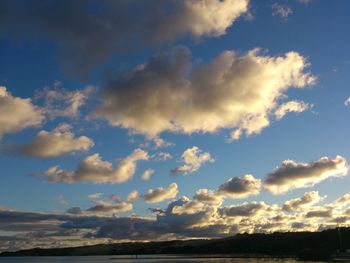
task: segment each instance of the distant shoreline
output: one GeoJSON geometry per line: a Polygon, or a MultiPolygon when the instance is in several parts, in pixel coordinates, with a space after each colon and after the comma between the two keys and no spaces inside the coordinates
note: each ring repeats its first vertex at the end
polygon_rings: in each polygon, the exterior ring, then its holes
{"type": "Polygon", "coordinates": [[[336,229],[331,229],[320,232],[292,232],[264,234],[238,234],[232,237],[216,239],[177,240],[169,241],[137,242],[119,243],[77,247],[43,249],[37,248],[12,252],[4,252],[0,254],[1,257],[24,256],[110,256],[111,259],[116,260],[136,258],[143,259],[157,259],[163,257],[160,255],[182,258],[272,258],[280,259],[283,258],[314,260],[327,260],[338,257],[347,258],[347,253],[339,253],[339,247],[340,245],[338,231],[341,231],[342,237],[342,246],[343,250],[350,248],[350,228],[338,228],[336,229]]]}

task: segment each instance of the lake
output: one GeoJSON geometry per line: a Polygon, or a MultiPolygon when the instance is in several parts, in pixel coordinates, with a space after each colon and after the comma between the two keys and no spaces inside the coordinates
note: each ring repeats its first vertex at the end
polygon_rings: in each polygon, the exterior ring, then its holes
{"type": "Polygon", "coordinates": [[[119,263],[135,263],[158,262],[164,262],[171,263],[180,262],[201,263],[205,262],[216,263],[244,263],[242,262],[251,263],[255,263],[259,262],[264,263],[272,263],[276,262],[283,263],[291,263],[302,262],[291,259],[264,259],[230,258],[192,258],[175,256],[155,255],[146,255],[142,256],[139,256],[138,259],[132,259],[128,256],[103,256],[71,257],[0,257],[0,263],[68,263],[104,263],[108,262],[110,263],[114,262],[119,263]]]}

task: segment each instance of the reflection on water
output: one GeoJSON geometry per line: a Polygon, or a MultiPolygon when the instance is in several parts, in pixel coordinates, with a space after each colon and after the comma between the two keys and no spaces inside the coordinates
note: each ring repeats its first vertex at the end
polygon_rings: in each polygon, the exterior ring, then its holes
{"type": "Polygon", "coordinates": [[[98,256],[76,257],[8,257],[0,258],[0,263],[65,263],[69,262],[70,263],[114,263],[141,263],[160,262],[173,263],[180,262],[201,263],[205,262],[216,263],[259,263],[273,263],[277,262],[284,263],[291,263],[302,262],[291,259],[263,259],[231,258],[192,258],[175,256],[153,255],[146,255],[144,256],[138,256],[138,259],[133,259],[127,256],[98,256]]]}

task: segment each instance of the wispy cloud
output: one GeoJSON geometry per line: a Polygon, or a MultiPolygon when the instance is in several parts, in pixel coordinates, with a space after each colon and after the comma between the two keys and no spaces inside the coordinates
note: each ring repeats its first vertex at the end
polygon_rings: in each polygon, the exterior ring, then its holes
{"type": "Polygon", "coordinates": [[[204,152],[196,146],[191,147],[193,148],[189,148],[184,151],[182,155],[182,160],[184,164],[175,168],[171,170],[172,175],[182,174],[187,175],[185,174],[191,173],[196,171],[204,164],[208,162],[214,162],[214,160],[211,156],[209,152],[204,152]]]}
{"type": "Polygon", "coordinates": [[[43,103],[43,110],[49,119],[54,119],[59,117],[74,118],[78,118],[80,114],[80,108],[85,105],[91,94],[95,92],[95,88],[91,86],[88,86],[81,90],[77,90],[73,91],[63,89],[61,86],[61,82],[56,81],[52,87],[47,87],[43,89],[36,92],[35,99],[40,102],[41,100],[43,103]]]}
{"type": "Polygon", "coordinates": [[[292,8],[289,6],[285,4],[280,4],[276,2],[272,4],[273,15],[275,16],[279,16],[285,19],[289,17],[293,12],[292,8]]]}
{"type": "Polygon", "coordinates": [[[289,101],[283,104],[282,104],[276,109],[275,114],[275,115],[278,120],[283,118],[287,113],[292,112],[299,113],[304,111],[310,108],[311,106],[308,104],[302,101],[298,101],[294,100],[295,101],[289,101]]]}

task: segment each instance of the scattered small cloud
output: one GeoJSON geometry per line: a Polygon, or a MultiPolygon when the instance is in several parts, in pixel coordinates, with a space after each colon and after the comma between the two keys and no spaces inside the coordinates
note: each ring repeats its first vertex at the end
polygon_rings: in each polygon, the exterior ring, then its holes
{"type": "Polygon", "coordinates": [[[191,173],[196,171],[204,164],[208,162],[214,162],[214,160],[211,156],[209,152],[204,152],[196,146],[191,147],[193,148],[189,148],[184,151],[182,155],[182,160],[185,164],[181,166],[179,166],[171,170],[172,175],[182,174],[187,175],[185,174],[191,173]]]}
{"type": "Polygon", "coordinates": [[[289,17],[293,12],[292,8],[289,6],[285,4],[281,4],[276,2],[272,4],[273,16],[277,16],[281,17],[285,19],[289,17]]]}
{"type": "Polygon", "coordinates": [[[57,202],[55,203],[59,203],[58,204],[66,206],[69,205],[68,201],[66,201],[65,197],[62,195],[58,195],[60,196],[56,197],[55,201],[57,202]]]}
{"type": "Polygon", "coordinates": [[[91,199],[96,200],[94,199],[98,199],[104,194],[98,192],[88,195],[88,198],[91,199]]]}
{"type": "Polygon", "coordinates": [[[144,171],[142,175],[142,180],[149,180],[154,174],[154,170],[152,169],[148,169],[144,171]]]}
{"type": "Polygon", "coordinates": [[[53,87],[46,87],[43,89],[36,92],[35,98],[39,101],[43,101],[43,112],[47,115],[49,119],[54,119],[59,117],[74,118],[78,118],[80,115],[80,107],[84,106],[89,97],[95,90],[95,88],[91,86],[88,86],[81,90],[77,90],[73,91],[63,89],[61,86],[61,82],[56,81],[53,87]]]}
{"type": "Polygon", "coordinates": [[[141,198],[138,192],[139,191],[133,190],[135,191],[130,192],[127,198],[127,201],[132,202],[139,200],[141,198]]]}
{"type": "Polygon", "coordinates": [[[277,119],[278,120],[282,119],[287,113],[292,112],[299,113],[304,111],[313,106],[308,104],[302,101],[293,100],[295,101],[293,101],[289,101],[279,106],[274,113],[277,119]]]}
{"type": "Polygon", "coordinates": [[[350,106],[350,96],[346,101],[345,99],[344,105],[346,106],[350,106]]]}
{"type": "Polygon", "coordinates": [[[308,4],[312,2],[314,0],[297,0],[299,3],[307,5],[308,4]]]}
{"type": "Polygon", "coordinates": [[[170,153],[166,152],[159,152],[157,153],[152,156],[152,160],[153,159],[157,161],[166,161],[172,159],[173,157],[170,153]]]}

